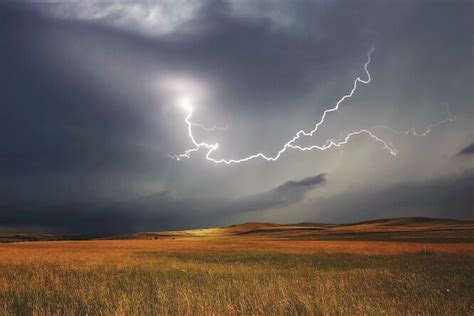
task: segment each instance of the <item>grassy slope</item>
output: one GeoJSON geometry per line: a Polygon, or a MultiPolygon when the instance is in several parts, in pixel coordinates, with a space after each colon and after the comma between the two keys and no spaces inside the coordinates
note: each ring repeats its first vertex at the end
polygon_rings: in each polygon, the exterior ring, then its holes
{"type": "MultiPolygon", "coordinates": [[[[474,221],[461,221],[449,219],[439,219],[415,217],[383,219],[357,223],[336,225],[330,224],[306,223],[285,225],[269,223],[246,223],[217,228],[199,229],[175,231],[130,233],[125,235],[101,238],[102,239],[123,239],[188,238],[201,238],[205,237],[216,238],[254,237],[288,239],[315,240],[357,240],[402,241],[449,242],[474,242],[474,221]]],[[[79,235],[56,235],[27,232],[11,233],[0,233],[0,242],[39,241],[68,240],[83,240],[92,239],[92,237],[79,235]]]]}
{"type": "Polygon", "coordinates": [[[402,241],[441,242],[474,242],[474,221],[462,221],[446,219],[416,218],[401,218],[377,220],[359,223],[338,225],[324,224],[313,224],[309,223],[288,225],[283,225],[267,223],[248,223],[219,228],[201,229],[178,231],[137,233],[116,237],[116,239],[140,239],[198,237],[222,237],[254,237],[288,239],[317,240],[357,240],[402,241]]]}

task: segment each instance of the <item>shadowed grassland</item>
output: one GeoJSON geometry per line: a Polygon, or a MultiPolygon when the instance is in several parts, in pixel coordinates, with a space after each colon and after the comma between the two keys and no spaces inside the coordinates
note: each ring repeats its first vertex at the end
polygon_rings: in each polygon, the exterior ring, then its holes
{"type": "Polygon", "coordinates": [[[455,245],[402,243],[313,241],[305,243],[290,241],[248,240],[182,240],[142,241],[121,241],[42,242],[0,245],[0,314],[189,314],[193,313],[216,314],[378,314],[469,315],[474,311],[474,259],[472,245],[455,245]]]}

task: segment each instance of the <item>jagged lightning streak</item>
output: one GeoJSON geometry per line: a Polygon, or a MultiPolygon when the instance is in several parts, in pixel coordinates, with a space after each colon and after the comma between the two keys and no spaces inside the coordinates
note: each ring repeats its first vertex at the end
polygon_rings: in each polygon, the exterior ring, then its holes
{"type": "Polygon", "coordinates": [[[435,123],[429,124],[423,132],[419,132],[414,128],[410,128],[406,130],[397,130],[393,128],[386,126],[375,126],[371,128],[371,130],[378,129],[385,129],[390,131],[395,134],[403,135],[424,136],[428,135],[432,130],[434,128],[446,123],[450,122],[454,122],[457,118],[451,113],[448,103],[446,106],[446,118],[435,123]]]}
{"type": "Polygon", "coordinates": [[[227,130],[228,126],[228,125],[223,126],[219,126],[215,125],[211,127],[208,127],[202,124],[197,123],[193,122],[189,123],[193,126],[199,127],[200,128],[205,131],[212,132],[218,130],[227,130]]]}
{"type": "MultiPolygon", "coordinates": [[[[201,125],[190,121],[194,109],[190,106],[188,99],[184,102],[183,106],[188,113],[185,118],[189,138],[194,145],[194,147],[186,150],[183,154],[171,155],[169,157],[179,160],[186,158],[190,158],[191,154],[198,151],[202,148],[208,149],[205,159],[217,164],[229,164],[240,163],[259,158],[269,161],[275,161],[279,159],[283,153],[289,149],[296,149],[302,151],[308,151],[317,150],[324,151],[334,147],[340,147],[346,144],[355,136],[364,134],[367,135],[376,141],[382,144],[384,149],[388,150],[391,155],[396,156],[397,152],[396,148],[389,142],[384,140],[373,133],[372,129],[381,128],[391,129],[384,126],[377,126],[371,129],[363,129],[349,133],[344,137],[337,139],[328,139],[324,145],[300,146],[294,143],[303,136],[313,136],[324,122],[328,114],[332,112],[336,112],[344,101],[352,97],[356,91],[359,83],[363,84],[367,84],[371,82],[371,76],[368,70],[374,48],[371,48],[367,55],[367,60],[363,66],[367,79],[363,79],[359,76],[354,80],[351,91],[338,100],[334,107],[325,110],[322,115],[320,120],[315,124],[313,129],[309,131],[299,130],[292,139],[285,143],[279,151],[274,156],[268,156],[261,152],[239,159],[216,159],[210,156],[220,147],[218,143],[211,144],[209,143],[196,141],[192,131],[193,126],[205,127],[201,125]]],[[[430,129],[445,122],[443,121],[430,125],[426,131],[418,136],[423,136],[429,133],[430,129]]],[[[416,133],[416,130],[412,129],[402,133],[416,133]]],[[[205,128],[205,130],[213,130],[211,129],[205,128]]]]}

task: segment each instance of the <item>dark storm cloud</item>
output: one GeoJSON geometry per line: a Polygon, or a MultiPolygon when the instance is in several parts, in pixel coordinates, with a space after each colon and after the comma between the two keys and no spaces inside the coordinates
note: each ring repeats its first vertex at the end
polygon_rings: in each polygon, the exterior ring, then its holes
{"type": "MultiPolygon", "coordinates": [[[[324,108],[346,92],[354,77],[359,74],[368,49],[375,44],[375,62],[370,66],[378,80],[370,85],[371,104],[388,113],[405,113],[397,108],[384,108],[388,103],[399,104],[403,111],[416,105],[456,100],[452,106],[456,116],[472,110],[472,5],[470,1],[422,1],[395,2],[348,1],[250,2],[249,6],[236,13],[228,1],[203,1],[194,15],[169,32],[154,32],[145,19],[129,20],[127,13],[121,9],[100,19],[81,18],[82,11],[75,16],[74,8],[58,19],[45,13],[54,3],[8,1],[0,3],[0,122],[0,225],[15,227],[37,226],[65,232],[115,233],[136,230],[185,228],[225,223],[231,215],[287,206],[302,200],[306,192],[325,183],[325,174],[276,186],[296,171],[302,178],[309,173],[297,161],[289,167],[270,164],[267,170],[274,172],[275,189],[233,200],[225,197],[238,195],[231,187],[248,187],[251,178],[253,192],[261,192],[263,172],[250,170],[251,176],[228,180],[235,174],[209,164],[203,167],[202,158],[177,163],[167,159],[167,155],[188,145],[181,125],[182,117],[173,117],[154,110],[176,101],[162,90],[152,95],[147,84],[158,75],[188,75],[206,82],[213,91],[213,100],[199,111],[204,118],[214,111],[228,120],[232,127],[222,138],[224,153],[240,155],[251,150],[272,151],[299,128],[311,126],[324,108]],[[204,187],[219,190],[219,197],[200,199],[168,193],[153,195],[123,203],[113,202],[162,190],[173,192],[182,188],[174,183],[186,183],[189,193],[204,187]],[[278,116],[285,124],[272,122],[272,116],[278,116]],[[178,138],[173,128],[181,128],[178,138]]],[[[359,212],[378,207],[397,214],[405,212],[400,203],[413,207],[419,202],[428,215],[437,215],[451,196],[460,210],[467,210],[466,197],[458,176],[451,179],[459,191],[447,190],[448,177],[439,183],[406,184],[421,194],[419,200],[402,186],[325,203],[348,216],[353,202],[359,212]],[[444,196],[450,192],[438,205],[432,199],[444,196]]],[[[413,116],[403,114],[396,123],[409,121],[413,116]]],[[[151,6],[149,1],[135,2],[151,6]]],[[[370,93],[363,90],[360,98],[370,93]]]]}
{"type": "Polygon", "coordinates": [[[164,192],[110,205],[84,204],[55,204],[42,201],[26,201],[12,200],[2,202],[0,206],[4,213],[0,219],[0,227],[8,227],[14,231],[23,230],[33,227],[40,231],[52,233],[73,233],[103,236],[121,234],[130,232],[181,229],[191,227],[210,226],[223,218],[216,218],[215,210],[208,211],[209,205],[208,201],[185,200],[174,197],[168,193],[164,192]]]}
{"type": "MultiPolygon", "coordinates": [[[[147,112],[132,101],[119,95],[120,87],[113,92],[98,88],[102,85],[92,73],[85,71],[78,77],[74,71],[79,68],[72,58],[67,64],[60,61],[67,54],[62,51],[61,43],[56,41],[57,35],[65,34],[71,41],[64,44],[85,42],[80,45],[82,52],[74,52],[86,56],[101,48],[97,40],[86,41],[85,38],[100,39],[106,42],[115,41],[132,45],[130,36],[98,26],[91,26],[48,19],[20,6],[2,4],[0,8],[0,35],[4,47],[0,51],[2,98],[0,137],[0,173],[2,177],[1,190],[26,199],[62,199],[66,197],[70,199],[93,198],[97,196],[99,180],[115,178],[121,174],[133,173],[137,176],[149,171],[163,156],[152,157],[141,141],[148,135],[156,123],[147,112]]],[[[105,49],[103,59],[107,60],[107,49],[105,49]]]]}
{"type": "Polygon", "coordinates": [[[458,155],[470,155],[474,154],[474,143],[471,143],[471,144],[465,147],[459,151],[458,155]]]}
{"type": "Polygon", "coordinates": [[[306,178],[299,181],[288,181],[274,189],[270,190],[270,191],[232,201],[229,206],[222,209],[229,209],[237,213],[253,211],[262,211],[271,207],[283,207],[297,202],[303,199],[305,193],[318,186],[324,185],[326,182],[326,174],[320,174],[316,176],[306,178]]]}
{"type": "Polygon", "coordinates": [[[347,192],[331,198],[322,198],[315,201],[314,208],[318,215],[313,220],[332,222],[352,222],[370,219],[403,216],[421,216],[466,219],[471,219],[474,211],[474,169],[469,169],[457,175],[442,177],[426,181],[401,183],[390,187],[357,192],[347,192]]]}
{"type": "MultiPolygon", "coordinates": [[[[280,31],[273,26],[279,20],[269,18],[255,19],[245,16],[231,14],[230,4],[226,2],[204,2],[196,16],[185,23],[193,32],[179,31],[156,38],[150,38],[85,22],[56,21],[38,14],[32,9],[41,4],[2,7],[2,38],[7,39],[10,45],[1,54],[2,82],[5,86],[3,119],[7,122],[2,129],[2,172],[9,174],[52,171],[67,172],[74,170],[103,171],[116,163],[119,170],[128,167],[138,168],[156,157],[137,143],[145,137],[149,138],[153,123],[147,109],[135,106],[142,100],[127,100],[117,93],[124,89],[120,85],[113,91],[98,90],[101,83],[90,73],[82,74],[81,81],[69,73],[68,64],[56,69],[46,64],[40,52],[46,42],[53,56],[71,54],[61,46],[77,49],[73,52],[92,59],[99,53],[99,67],[107,67],[107,59],[117,57],[116,61],[134,69],[132,74],[123,74],[128,95],[143,89],[133,80],[152,65],[161,71],[186,71],[197,74],[216,85],[216,104],[225,104],[225,110],[244,118],[230,123],[234,126],[223,138],[221,146],[229,151],[243,149],[238,146],[225,146],[232,140],[242,138],[246,140],[261,132],[265,141],[244,143],[250,149],[273,150],[282,144],[280,136],[285,137],[295,131],[293,127],[273,129],[268,114],[280,111],[287,113],[300,102],[311,89],[317,89],[318,83],[332,80],[339,75],[341,69],[354,68],[358,71],[368,49],[380,36],[371,28],[383,27],[384,37],[390,37],[393,43],[398,43],[408,35],[415,33],[422,39],[427,50],[438,50],[442,44],[462,55],[463,67],[468,68],[469,55],[466,60],[468,40],[453,41],[469,32],[459,33],[452,23],[432,23],[442,4],[432,7],[420,17],[429,28],[417,29],[411,9],[418,11],[424,8],[422,2],[406,5],[394,6],[394,16],[409,19],[413,30],[405,26],[398,29],[380,19],[384,6],[374,5],[371,0],[352,3],[338,2],[323,6],[307,2],[291,5],[287,10],[293,14],[291,18],[298,22],[295,30],[280,31]],[[428,32],[447,34],[442,38],[450,41],[449,45],[428,36],[428,32]],[[49,41],[50,34],[61,34],[62,42],[49,41]],[[248,116],[266,124],[249,124],[248,116]],[[262,128],[271,127],[271,133],[262,133],[262,128]]],[[[340,90],[334,88],[330,98],[319,100],[319,104],[330,104],[340,90]]],[[[433,69],[432,64],[420,60],[417,66],[424,71],[433,69]]],[[[406,80],[407,89],[422,84],[415,76],[409,76],[419,84],[406,80]]],[[[454,5],[443,12],[458,14],[460,6],[454,5]]],[[[423,73],[437,82],[440,77],[430,73],[423,73]]],[[[165,146],[161,147],[160,158],[166,157],[165,146]]],[[[434,61],[441,64],[445,62],[445,56],[434,61]]],[[[166,145],[168,141],[154,138],[166,145]]]]}
{"type": "Polygon", "coordinates": [[[105,206],[78,204],[60,205],[35,201],[35,202],[12,201],[4,198],[0,205],[1,210],[9,210],[0,219],[0,226],[20,229],[24,227],[41,227],[45,232],[66,233],[77,233],[97,235],[110,235],[138,231],[168,230],[195,227],[205,227],[229,224],[227,217],[242,213],[262,211],[272,208],[288,206],[303,199],[305,193],[327,182],[324,173],[316,176],[297,181],[289,181],[269,191],[231,201],[223,200],[186,199],[178,197],[168,192],[163,192],[133,199],[128,201],[105,206]]]}
{"type": "MultiPolygon", "coordinates": [[[[253,116],[262,109],[270,107],[272,111],[304,94],[312,81],[305,74],[310,72],[312,65],[321,66],[321,60],[333,60],[350,55],[337,49],[318,50],[323,44],[305,39],[290,33],[275,32],[270,22],[232,16],[226,2],[205,3],[198,16],[187,24],[197,32],[186,32],[152,38],[85,22],[50,19],[32,9],[41,3],[1,4],[1,36],[9,47],[0,51],[1,80],[3,87],[0,135],[0,174],[10,181],[0,184],[0,189],[28,198],[59,198],[90,199],[95,197],[96,184],[106,177],[114,186],[126,179],[114,182],[114,178],[140,176],[153,168],[159,174],[169,162],[163,162],[170,151],[166,146],[171,140],[154,135],[156,122],[146,107],[136,106],[143,101],[127,97],[144,94],[143,83],[136,79],[153,72],[185,72],[196,73],[218,86],[217,103],[226,104],[227,109],[253,116]],[[110,78],[103,74],[109,67],[118,74],[110,78]],[[151,148],[141,145],[148,142],[156,146],[151,148]],[[64,177],[70,183],[64,191],[64,177]],[[119,76],[121,66],[128,70],[119,76]]],[[[339,38],[351,37],[345,33],[355,29],[349,25],[356,22],[353,18],[344,29],[335,28],[339,38]]],[[[278,138],[272,137],[265,141],[269,144],[278,143],[278,138]]],[[[236,122],[232,131],[239,132],[243,126],[236,122]]],[[[237,136],[229,131],[229,140],[237,136]]],[[[358,56],[364,55],[365,45],[358,56]]],[[[323,76],[324,69],[319,69],[318,73],[323,76]]]]}

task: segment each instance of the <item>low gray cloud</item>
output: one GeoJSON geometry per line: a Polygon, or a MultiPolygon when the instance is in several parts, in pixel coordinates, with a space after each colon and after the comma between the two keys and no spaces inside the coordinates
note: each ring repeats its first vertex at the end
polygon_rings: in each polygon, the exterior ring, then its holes
{"type": "Polygon", "coordinates": [[[0,209],[10,211],[0,218],[0,226],[22,229],[26,227],[38,227],[47,232],[60,233],[77,233],[97,235],[109,235],[140,231],[166,230],[205,227],[232,224],[228,220],[229,216],[254,211],[263,211],[271,208],[288,206],[303,199],[305,193],[326,183],[326,177],[324,173],[297,181],[288,181],[274,189],[254,195],[232,200],[186,199],[170,192],[161,192],[106,206],[79,204],[65,204],[61,205],[49,203],[16,201],[5,199],[0,203],[0,209]]]}
{"type": "Polygon", "coordinates": [[[295,203],[303,199],[305,193],[318,186],[324,185],[326,182],[326,174],[322,173],[321,174],[303,179],[298,181],[288,181],[274,189],[269,191],[247,197],[242,198],[234,201],[227,207],[236,212],[262,211],[272,207],[284,207],[295,203]]]}
{"type": "Polygon", "coordinates": [[[352,222],[377,218],[405,216],[417,216],[440,217],[463,219],[471,219],[474,212],[474,169],[470,169],[456,175],[441,177],[425,181],[400,183],[389,187],[355,192],[348,192],[329,198],[319,198],[314,205],[315,221],[338,222],[352,222]]]}
{"type": "Polygon", "coordinates": [[[459,151],[458,155],[470,155],[474,154],[474,143],[471,143],[471,144],[465,147],[459,151]]]}

